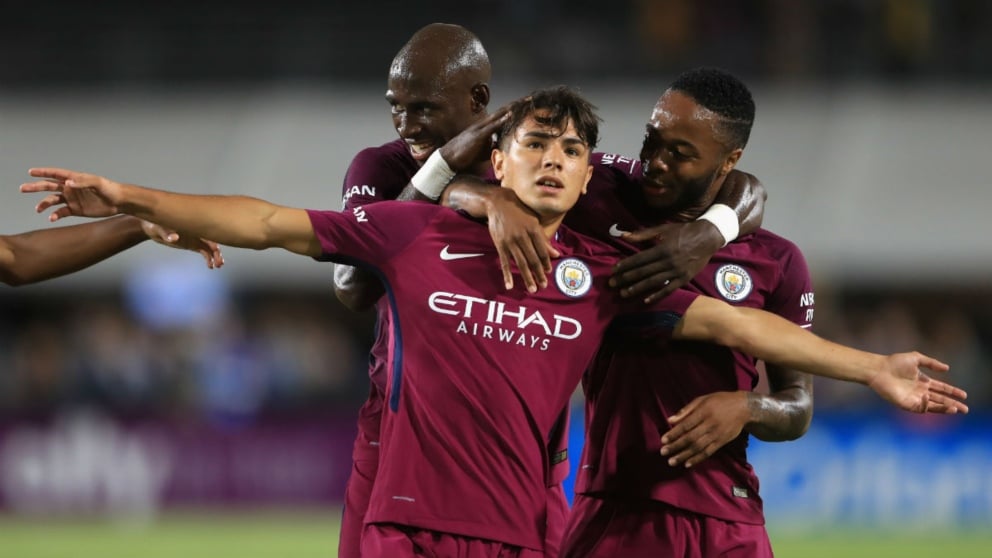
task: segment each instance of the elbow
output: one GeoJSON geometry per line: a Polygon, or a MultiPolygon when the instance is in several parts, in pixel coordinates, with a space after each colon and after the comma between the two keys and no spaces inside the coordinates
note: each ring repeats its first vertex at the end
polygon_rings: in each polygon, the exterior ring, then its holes
{"type": "Polygon", "coordinates": [[[10,262],[5,261],[0,263],[0,283],[13,287],[22,286],[34,282],[33,278],[27,276],[22,272],[19,273],[12,261],[10,262]]]}
{"type": "Polygon", "coordinates": [[[8,286],[15,287],[22,286],[29,283],[31,281],[26,280],[26,278],[21,277],[7,271],[8,270],[3,270],[3,272],[0,272],[0,282],[8,286]]]}
{"type": "Polygon", "coordinates": [[[808,392],[803,391],[800,399],[796,401],[795,410],[791,421],[791,426],[785,434],[784,441],[793,441],[798,439],[805,435],[809,430],[813,416],[813,408],[812,399],[808,392]]]}
{"type": "Polygon", "coordinates": [[[341,288],[335,285],[335,294],[337,298],[342,305],[349,310],[355,312],[361,312],[370,309],[375,300],[368,300],[369,296],[364,296],[363,290],[358,288],[341,288]]]}
{"type": "Polygon", "coordinates": [[[375,277],[363,272],[357,268],[343,265],[336,265],[334,275],[334,290],[336,296],[343,306],[354,312],[360,312],[370,309],[384,292],[384,290],[379,282],[375,277]]]}

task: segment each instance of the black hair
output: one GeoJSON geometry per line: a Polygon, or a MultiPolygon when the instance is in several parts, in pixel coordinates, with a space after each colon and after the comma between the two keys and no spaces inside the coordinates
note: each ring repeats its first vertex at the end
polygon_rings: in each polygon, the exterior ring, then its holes
{"type": "Polygon", "coordinates": [[[701,106],[720,116],[720,125],[725,136],[724,141],[730,149],[744,148],[747,144],[755,116],[755,105],[751,93],[741,80],[726,71],[711,67],[700,67],[681,73],[670,86],[669,90],[679,91],[691,97],[701,106]]]}
{"type": "Polygon", "coordinates": [[[594,149],[598,142],[600,117],[596,113],[596,108],[575,90],[562,85],[533,91],[526,97],[513,102],[510,109],[511,115],[499,131],[499,146],[505,150],[509,139],[526,118],[540,111],[547,113],[535,118],[539,123],[563,131],[571,120],[579,137],[586,143],[590,151],[594,149]]]}

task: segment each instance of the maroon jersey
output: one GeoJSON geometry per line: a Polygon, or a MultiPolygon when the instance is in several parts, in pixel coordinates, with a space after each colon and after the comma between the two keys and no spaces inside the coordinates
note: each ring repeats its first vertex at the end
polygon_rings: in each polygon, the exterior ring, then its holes
{"type": "Polygon", "coordinates": [[[618,254],[612,247],[561,228],[553,244],[563,256],[556,262],[550,286],[531,296],[519,285],[507,292],[498,273],[499,259],[486,227],[450,209],[414,202],[383,202],[341,213],[310,211],[310,218],[327,260],[370,266],[383,279],[391,314],[388,344],[387,403],[381,430],[380,464],[366,520],[371,523],[396,523],[538,549],[543,549],[547,502],[546,477],[549,467],[548,439],[564,407],[590,361],[608,325],[650,321],[658,331],[670,331],[697,294],[679,291],[652,308],[622,302],[605,284],[618,254]]]}
{"type": "MultiPolygon", "coordinates": [[[[395,200],[405,188],[420,166],[410,153],[409,147],[404,140],[398,139],[376,147],[365,148],[354,157],[346,173],[342,188],[342,205],[344,211],[350,211],[357,207],[387,200],[395,200]]],[[[376,333],[369,357],[370,395],[359,411],[358,432],[354,452],[355,459],[378,459],[377,446],[385,386],[389,310],[388,303],[383,297],[376,302],[376,333]]]]}
{"type": "MultiPolygon", "coordinates": [[[[753,390],[758,380],[755,358],[712,344],[662,339],[646,344],[610,334],[582,382],[586,397],[587,438],[576,482],[576,492],[593,495],[652,498],[680,508],[726,520],[760,524],[764,522],[757,478],[747,460],[748,435],[744,433],[704,462],[692,468],[670,467],[660,453],[660,437],[667,429],[667,418],[698,396],[718,391],[753,390]]],[[[805,259],[793,243],[764,229],[743,237],[719,250],[687,288],[738,305],[768,310],[804,327],[811,326],[814,305],[812,284],[805,259]]],[[[640,189],[632,179],[639,177],[640,165],[614,162],[598,164],[587,194],[569,217],[572,226],[603,239],[614,239],[610,231],[632,230],[659,223],[639,199],[640,189]]]]}
{"type": "MultiPolygon", "coordinates": [[[[342,206],[345,211],[380,201],[396,199],[420,167],[410,154],[408,146],[401,138],[377,147],[365,148],[354,157],[346,173],[342,188],[342,206]]],[[[385,375],[387,354],[388,306],[385,300],[381,299],[376,304],[376,333],[369,357],[370,392],[367,400],[359,411],[358,430],[353,456],[359,460],[378,460],[379,433],[385,387],[385,375]]]]}

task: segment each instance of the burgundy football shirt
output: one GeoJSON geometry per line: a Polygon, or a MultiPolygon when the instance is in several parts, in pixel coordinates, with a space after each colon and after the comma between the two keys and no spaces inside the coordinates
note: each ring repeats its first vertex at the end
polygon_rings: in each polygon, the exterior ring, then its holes
{"type": "Polygon", "coordinates": [[[612,247],[562,228],[553,243],[563,256],[557,260],[549,287],[531,295],[519,284],[509,291],[503,286],[497,254],[487,227],[447,208],[417,202],[382,202],[344,212],[308,212],[325,254],[322,259],[368,266],[383,279],[390,311],[386,408],[381,429],[380,462],[366,521],[395,523],[538,549],[543,548],[547,494],[545,477],[549,468],[548,437],[610,323],[623,324],[625,320],[650,321],[657,330],[670,331],[697,295],[681,290],[652,307],[622,302],[605,284],[618,254],[612,247]]]}
{"type": "MultiPolygon", "coordinates": [[[[365,148],[356,155],[349,166],[342,185],[342,206],[345,211],[380,201],[396,199],[419,168],[402,138],[376,147],[365,148]]],[[[369,356],[370,389],[368,398],[359,411],[358,430],[353,457],[360,460],[378,460],[379,433],[386,381],[388,329],[388,303],[382,298],[376,302],[376,332],[369,356]]]]}
{"type": "MultiPolygon", "coordinates": [[[[576,493],[619,497],[652,498],[683,509],[727,520],[760,524],[764,522],[756,475],[746,458],[748,435],[744,433],[701,464],[690,469],[669,466],[660,453],[660,438],[667,429],[667,419],[698,396],[717,391],[753,390],[758,380],[755,358],[714,344],[671,340],[666,337],[648,343],[619,335],[608,335],[583,381],[586,403],[586,441],[576,481],[576,493]]],[[[805,259],[795,244],[762,228],[720,249],[687,288],[732,304],[765,309],[807,328],[812,324],[814,305],[812,284],[805,259]]],[[[629,249],[616,235],[660,222],[639,196],[640,164],[615,155],[596,154],[596,168],[587,193],[565,220],[572,228],[629,249]]]]}

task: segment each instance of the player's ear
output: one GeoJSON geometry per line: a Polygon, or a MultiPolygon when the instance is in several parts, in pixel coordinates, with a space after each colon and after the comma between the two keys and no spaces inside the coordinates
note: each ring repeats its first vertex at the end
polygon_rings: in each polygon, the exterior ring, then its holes
{"type": "Polygon", "coordinates": [[[492,150],[491,161],[493,169],[494,175],[499,181],[502,181],[504,174],[503,167],[505,160],[505,154],[498,146],[492,150]]]}
{"type": "Polygon", "coordinates": [[[594,170],[594,166],[590,164],[587,168],[587,171],[586,175],[581,192],[583,194],[587,194],[587,188],[593,174],[594,170]]]}
{"type": "Polygon", "coordinates": [[[490,102],[490,90],[488,84],[484,83],[477,83],[470,89],[472,111],[476,113],[484,111],[490,102]]]}
{"type": "Polygon", "coordinates": [[[724,161],[723,165],[721,166],[720,175],[723,176],[727,175],[730,171],[734,169],[742,154],[743,150],[741,148],[737,148],[730,152],[730,153],[724,161]]]}

